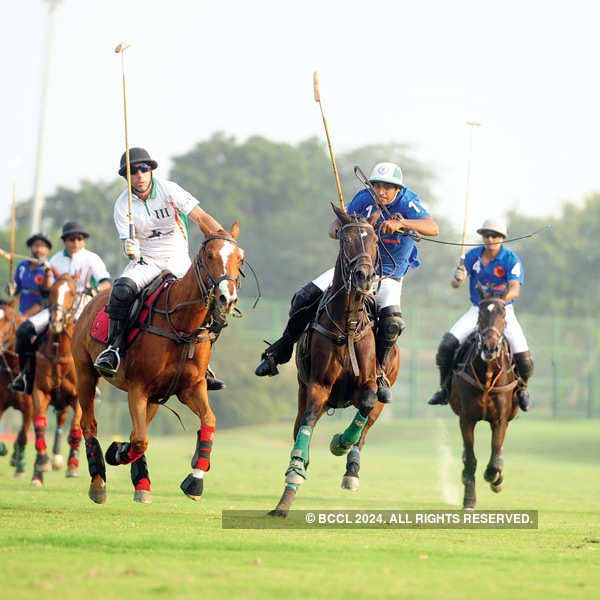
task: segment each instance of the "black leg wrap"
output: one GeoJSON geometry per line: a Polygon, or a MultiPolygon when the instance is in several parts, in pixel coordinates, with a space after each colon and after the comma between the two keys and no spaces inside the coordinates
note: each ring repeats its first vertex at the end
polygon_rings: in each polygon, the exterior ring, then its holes
{"type": "Polygon", "coordinates": [[[128,464],[130,462],[126,455],[129,451],[130,447],[130,442],[112,442],[106,452],[105,455],[106,462],[112,466],[116,466],[124,464],[128,464]]]}
{"type": "Polygon", "coordinates": [[[148,482],[150,482],[149,473],[147,467],[147,463],[145,455],[142,455],[139,459],[131,464],[131,479],[134,486],[135,486],[139,483],[141,479],[148,479],[148,482]]]}
{"type": "Polygon", "coordinates": [[[92,479],[97,475],[100,475],[103,480],[106,481],[106,471],[104,459],[101,447],[97,439],[92,437],[85,442],[87,460],[90,475],[92,479]]]}
{"type": "Polygon", "coordinates": [[[190,473],[181,484],[180,487],[183,492],[189,496],[198,496],[202,495],[203,491],[203,479],[196,478],[190,473]]]}
{"type": "Polygon", "coordinates": [[[367,387],[363,389],[361,393],[360,402],[360,407],[359,411],[362,417],[367,417],[375,405],[377,401],[377,394],[367,387]]]}
{"type": "Polygon", "coordinates": [[[360,469],[360,452],[352,450],[347,454],[347,460],[345,476],[358,477],[360,469]]]}

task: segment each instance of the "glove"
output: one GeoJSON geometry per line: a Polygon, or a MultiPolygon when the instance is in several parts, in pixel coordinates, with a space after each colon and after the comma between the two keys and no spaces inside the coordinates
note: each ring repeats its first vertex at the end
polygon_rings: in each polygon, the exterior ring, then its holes
{"type": "Polygon", "coordinates": [[[132,260],[136,260],[140,258],[141,254],[139,243],[137,239],[128,238],[124,241],[125,251],[126,255],[132,260]]]}
{"type": "Polygon", "coordinates": [[[14,297],[17,293],[17,286],[15,282],[14,281],[10,281],[6,286],[6,290],[8,295],[14,297]]]}
{"type": "Polygon", "coordinates": [[[47,271],[51,270],[51,266],[48,260],[44,259],[39,259],[38,262],[39,266],[46,272],[49,272],[47,271]]]}
{"type": "Polygon", "coordinates": [[[465,280],[467,276],[467,272],[464,266],[460,265],[456,268],[456,270],[454,274],[454,281],[460,284],[462,284],[465,280]]]}

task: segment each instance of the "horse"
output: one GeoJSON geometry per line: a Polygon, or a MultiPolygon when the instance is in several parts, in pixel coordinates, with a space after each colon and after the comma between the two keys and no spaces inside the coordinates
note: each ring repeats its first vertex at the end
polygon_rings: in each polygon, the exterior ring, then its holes
{"type": "MultiPolygon", "coordinates": [[[[321,304],[323,308],[298,343],[296,354],[296,365],[298,369],[298,409],[293,432],[295,442],[291,454],[291,459],[285,474],[285,487],[277,506],[268,515],[286,518],[299,488],[307,476],[310,440],[317,421],[328,408],[338,408],[352,405],[359,409],[352,422],[343,433],[335,434],[330,443],[330,451],[337,456],[348,454],[342,485],[344,489],[357,490],[360,455],[367,433],[382,411],[384,405],[377,401],[377,374],[374,323],[368,313],[364,299],[372,297],[372,289],[377,276],[374,264],[378,262],[377,236],[374,226],[381,214],[378,210],[367,219],[357,215],[348,216],[343,210],[331,205],[342,226],[339,233],[340,246],[329,296],[325,296],[321,304]],[[310,366],[304,361],[307,353],[310,358],[310,366]]],[[[387,359],[386,374],[391,386],[396,379],[399,367],[399,351],[395,346],[387,359]]]]}
{"type": "Polygon", "coordinates": [[[479,304],[479,311],[477,329],[457,350],[457,364],[452,374],[449,404],[459,418],[464,447],[463,458],[464,467],[462,477],[464,492],[463,509],[473,510],[476,504],[475,473],[477,462],[474,452],[474,426],[479,421],[489,421],[492,432],[492,453],[483,478],[488,481],[493,492],[498,493],[504,488],[503,470],[504,466],[503,444],[508,424],[518,413],[518,400],[516,392],[519,379],[514,369],[511,351],[503,334],[505,325],[505,304],[503,298],[487,293],[479,283],[478,288],[482,299],[479,304]]]}
{"type": "MultiPolygon", "coordinates": [[[[33,418],[33,403],[31,395],[19,394],[8,389],[8,385],[19,370],[18,357],[15,351],[16,329],[25,319],[9,304],[3,302],[0,306],[0,420],[7,408],[11,407],[19,411],[22,415],[22,424],[15,441],[9,464],[15,468],[15,477],[23,477],[25,473],[26,457],[25,452],[27,441],[27,437],[33,418]]],[[[6,455],[9,451],[4,443],[0,441],[0,456],[6,455]]]]}
{"type": "MultiPolygon", "coordinates": [[[[197,433],[196,449],[192,459],[192,471],[179,486],[188,498],[198,501],[203,491],[203,477],[210,467],[210,457],[216,422],[207,394],[206,374],[211,352],[211,346],[224,322],[226,314],[232,314],[236,308],[244,253],[237,243],[239,226],[237,220],[229,231],[211,231],[202,226],[205,238],[188,271],[179,279],[172,278],[163,283],[162,291],[154,303],[149,319],[128,349],[115,376],[107,381],[128,393],[128,403],[133,426],[129,442],[113,442],[106,452],[106,462],[113,465],[130,464],[132,481],[134,485],[134,502],[151,503],[150,481],[145,455],[148,444],[147,426],[155,416],[160,405],[174,394],[200,419],[201,426],[197,433]]],[[[105,461],[99,441],[97,424],[94,414],[94,390],[99,376],[92,364],[104,346],[90,336],[91,325],[96,315],[108,301],[106,292],[100,294],[86,307],[77,323],[73,339],[73,351],[78,377],[78,394],[82,409],[82,425],[90,478],[89,498],[96,503],[104,503],[107,498],[105,461]]]]}
{"type": "Polygon", "coordinates": [[[77,312],[84,299],[84,293],[77,293],[76,284],[80,271],[72,276],[66,273],[61,275],[53,268],[55,280],[49,291],[50,314],[48,331],[44,335],[36,353],[36,368],[33,387],[33,393],[35,444],[37,453],[31,485],[40,488],[43,484],[43,473],[52,470],[59,470],[65,462],[60,452],[61,437],[69,406],[73,409],[68,440],[70,448],[65,477],[79,477],[79,447],[82,436],[80,425],[81,411],[77,396],[75,367],[71,351],[71,341],[77,312]],[[47,411],[49,404],[55,408],[57,416],[57,427],[53,449],[53,460],[48,456],[45,435],[47,424],[47,411]]]}

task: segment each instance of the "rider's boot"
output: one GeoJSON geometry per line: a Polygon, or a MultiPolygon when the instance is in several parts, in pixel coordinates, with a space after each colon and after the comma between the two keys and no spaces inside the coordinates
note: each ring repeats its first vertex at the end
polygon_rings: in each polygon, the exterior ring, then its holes
{"type": "Polygon", "coordinates": [[[519,376],[521,381],[520,382],[517,389],[517,395],[520,409],[525,412],[528,411],[531,406],[531,402],[528,390],[527,389],[527,382],[532,375],[534,370],[534,364],[532,360],[530,351],[526,351],[514,355],[514,358],[519,376]]]}
{"type": "Polygon", "coordinates": [[[455,336],[450,333],[445,333],[439,346],[436,356],[436,363],[440,371],[440,388],[428,401],[428,405],[443,405],[448,404],[450,392],[450,382],[452,373],[454,357],[455,352],[459,345],[459,341],[455,336]]]}
{"type": "Polygon", "coordinates": [[[125,337],[127,326],[127,320],[129,309],[137,293],[137,286],[134,281],[126,277],[121,277],[115,281],[106,310],[109,317],[108,347],[97,356],[94,366],[99,373],[105,377],[109,378],[115,375],[118,370],[125,348],[125,337]]]}
{"type": "Polygon", "coordinates": [[[31,394],[33,390],[34,377],[35,373],[35,348],[33,340],[36,334],[34,326],[28,319],[18,327],[16,333],[16,349],[19,359],[19,365],[20,371],[12,382],[7,387],[14,392],[25,394],[31,394]]]}
{"type": "Polygon", "coordinates": [[[282,336],[265,350],[261,356],[261,360],[255,370],[256,376],[272,376],[278,374],[277,365],[287,363],[291,358],[293,351],[293,347],[312,318],[322,295],[323,291],[311,282],[303,287],[293,296],[289,313],[289,319],[282,336]]]}
{"type": "MultiPolygon", "coordinates": [[[[207,390],[212,391],[218,391],[224,389],[226,385],[224,381],[216,377],[214,372],[209,364],[206,373],[207,390]]],[[[211,332],[216,334],[218,336],[212,342],[213,345],[222,329],[227,326],[226,316],[215,311],[213,315],[213,322],[210,328],[211,332]]]]}
{"type": "Polygon", "coordinates": [[[376,338],[376,356],[378,365],[382,368],[377,377],[377,398],[379,402],[386,404],[391,402],[392,398],[392,394],[387,377],[385,373],[385,368],[388,357],[394,346],[399,336],[405,328],[405,324],[402,318],[400,306],[395,305],[382,308],[378,315],[376,338]]]}

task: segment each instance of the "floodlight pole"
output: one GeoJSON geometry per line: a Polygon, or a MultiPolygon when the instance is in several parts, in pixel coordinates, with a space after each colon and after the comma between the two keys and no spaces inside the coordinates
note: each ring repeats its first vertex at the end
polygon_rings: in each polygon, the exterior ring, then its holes
{"type": "Polygon", "coordinates": [[[41,188],[41,176],[44,148],[44,138],[46,107],[52,42],[54,19],[54,11],[61,0],[45,0],[48,4],[48,21],[45,51],[45,62],[42,85],[42,90],[38,131],[34,183],[34,192],[31,216],[30,232],[33,234],[40,231],[41,216],[43,208],[44,199],[41,188]]]}

